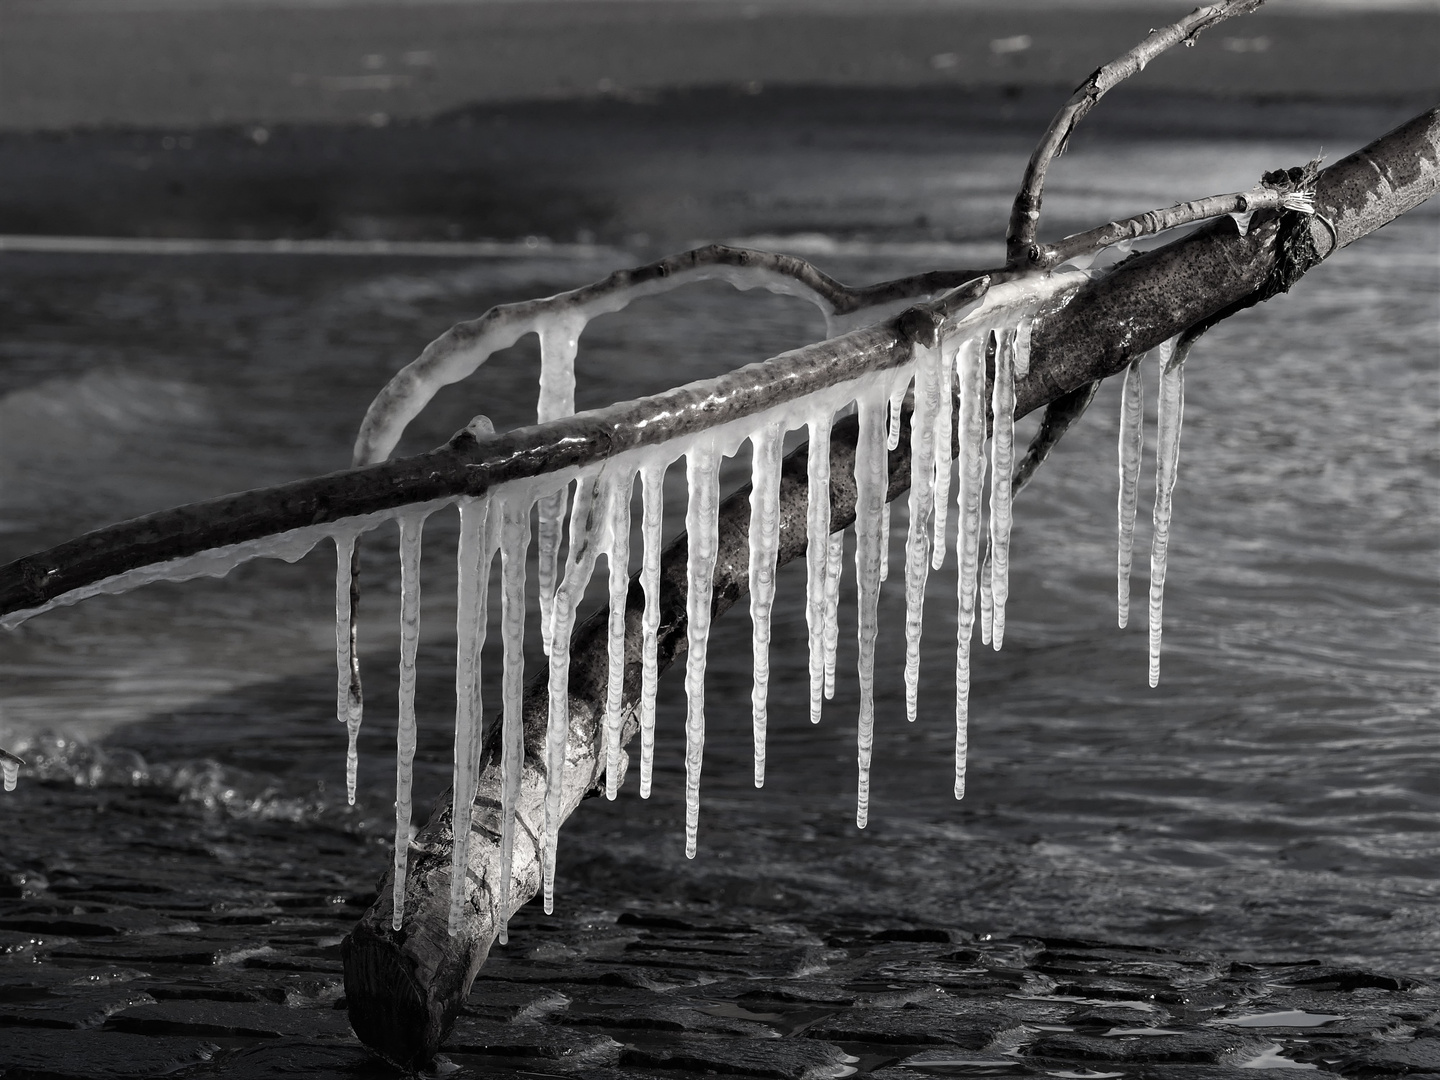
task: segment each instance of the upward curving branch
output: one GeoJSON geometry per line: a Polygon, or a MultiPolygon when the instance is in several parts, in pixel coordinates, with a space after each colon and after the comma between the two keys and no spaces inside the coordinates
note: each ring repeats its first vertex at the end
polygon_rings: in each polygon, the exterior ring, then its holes
{"type": "Polygon", "coordinates": [[[1152,30],[1146,39],[1118,58],[1098,69],[1075,92],[1053,119],[1031,156],[1012,207],[1007,230],[1007,265],[1012,268],[1044,265],[1045,250],[1035,245],[1044,186],[1049,165],[1064,149],[1075,127],[1109,90],[1146,67],[1151,60],[1183,41],[1190,45],[1201,31],[1222,21],[1257,9],[1265,0],[1223,0],[1218,3],[1197,8],[1185,17],[1162,29],[1152,30]]]}

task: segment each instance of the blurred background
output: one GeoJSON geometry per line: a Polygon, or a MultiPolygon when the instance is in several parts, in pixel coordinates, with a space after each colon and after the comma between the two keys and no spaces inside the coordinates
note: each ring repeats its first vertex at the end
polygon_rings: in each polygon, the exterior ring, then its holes
{"type": "MultiPolygon", "coordinates": [[[[108,523],[186,501],[343,468],[367,401],[431,339],[494,304],[568,289],[672,250],[718,239],[796,253],[850,284],[1001,259],[1005,213],[1030,150],[1052,112],[1084,77],[1190,3],[933,0],[0,0],[0,559],[9,560],[108,523]]],[[[803,569],[791,565],[780,579],[768,786],[749,784],[749,621],[739,607],[715,626],[700,858],[681,856],[682,696],[674,672],[665,682],[654,799],[588,802],[562,836],[559,889],[611,914],[636,901],[745,906],[787,919],[815,913],[1213,947],[1248,956],[1329,958],[1434,973],[1440,952],[1440,724],[1436,720],[1437,207],[1428,204],[1317,268],[1289,294],[1224,323],[1192,357],[1159,689],[1145,687],[1144,618],[1115,630],[1113,520],[1118,392],[1110,386],[1018,505],[1007,649],[976,657],[970,795],[952,801],[954,580],[931,576],[920,722],[904,723],[896,633],[883,633],[872,825],[853,829],[855,686],[845,677],[818,730],[804,721],[803,569]]],[[[295,565],[251,562],[225,580],[156,586],[50,613],[0,637],[0,741],[31,761],[16,792],[0,798],[1,869],[15,882],[106,875],[210,902],[266,904],[281,887],[368,891],[384,866],[391,810],[397,589],[392,529],[367,541],[362,630],[368,704],[357,807],[343,800],[344,730],[333,722],[333,569],[324,550],[295,565]]],[[[1041,234],[1048,238],[1178,200],[1250,188],[1264,170],[1341,157],[1433,104],[1440,89],[1440,5],[1274,0],[1158,60],[1104,100],[1052,172],[1041,234]]],[[[822,336],[819,314],[789,300],[713,286],[659,296],[597,321],[580,342],[580,407],[596,406],[716,373],[822,336]]],[[[427,529],[417,824],[449,780],[454,648],[453,514],[437,514],[427,529]]],[[[533,418],[537,350],[531,337],[440,398],[410,429],[400,453],[434,447],[481,411],[503,429],[533,418]]],[[[888,629],[905,615],[895,573],[881,602],[888,629]]],[[[666,536],[682,527],[684,486],[672,476],[666,536]]],[[[747,450],[728,467],[730,487],[748,474],[747,450]]],[[[892,539],[898,568],[906,526],[897,508],[892,539]]],[[[541,663],[532,616],[530,670],[541,663]]]]}

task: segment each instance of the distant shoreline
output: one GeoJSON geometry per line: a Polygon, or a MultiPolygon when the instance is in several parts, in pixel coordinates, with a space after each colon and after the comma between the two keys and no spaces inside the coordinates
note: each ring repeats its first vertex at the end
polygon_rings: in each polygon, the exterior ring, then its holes
{"type": "MultiPolygon", "coordinates": [[[[749,92],[766,87],[1020,89],[1067,88],[1191,4],[1158,2],[1059,8],[1051,4],[898,0],[891,4],[806,0],[546,0],[542,2],[250,2],[36,3],[0,0],[0,131],[64,131],[82,127],[201,128],[232,124],[352,124],[424,119],[473,105],[633,95],[725,85],[749,92]]],[[[1440,8],[1433,3],[1388,10],[1369,6],[1279,3],[1205,33],[1194,49],[1176,49],[1133,80],[1136,88],[1245,98],[1390,99],[1440,95],[1440,8]]]]}

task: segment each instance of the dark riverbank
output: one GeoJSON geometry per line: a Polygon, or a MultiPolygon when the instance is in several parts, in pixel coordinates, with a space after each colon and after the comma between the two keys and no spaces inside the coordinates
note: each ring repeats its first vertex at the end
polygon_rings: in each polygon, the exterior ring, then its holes
{"type": "MultiPolygon", "coordinates": [[[[859,1073],[882,1080],[923,1080],[928,1077],[1132,1077],[1138,1080],[1251,1080],[1309,1069],[1347,1077],[1431,1080],[1440,1073],[1440,983],[1356,966],[1076,939],[978,935],[955,925],[915,922],[864,908],[792,916],[736,898],[620,899],[627,871],[596,852],[571,855],[562,914],[550,918],[529,907],[513,922],[510,946],[496,946],[445,1049],[438,1076],[659,1080],[709,1075],[777,1080],[819,1080],[859,1073]]],[[[198,777],[136,790],[110,776],[95,789],[31,781],[29,799],[73,822],[76,834],[62,854],[8,841],[0,875],[0,1075],[10,1080],[104,1080],[161,1076],[255,1080],[263,1077],[378,1078],[394,1074],[359,1045],[345,1019],[338,941],[372,897],[363,888],[387,857],[375,831],[340,814],[333,830],[287,824],[283,805],[224,806],[223,790],[198,777]],[[209,868],[201,878],[188,873],[198,851],[209,868]]]]}

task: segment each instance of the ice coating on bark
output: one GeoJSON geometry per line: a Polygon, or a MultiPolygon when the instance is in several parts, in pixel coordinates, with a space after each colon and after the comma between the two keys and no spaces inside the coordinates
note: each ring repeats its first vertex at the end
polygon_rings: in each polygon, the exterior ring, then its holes
{"type": "Polygon", "coordinates": [[[605,797],[612,801],[616,798],[620,768],[621,718],[625,669],[625,616],[629,579],[629,551],[631,503],[634,481],[633,473],[615,478],[610,501],[606,536],[609,589],[607,656],[607,688],[603,725],[605,744],[606,776],[605,797]]]}
{"type": "MultiPolygon", "coordinates": [[[[420,606],[419,569],[424,518],[405,515],[398,520],[401,571],[400,648],[396,750],[396,785],[394,850],[393,929],[400,930],[403,924],[405,879],[407,873],[412,808],[411,803],[414,757],[417,739],[417,727],[415,707],[416,657],[418,646],[420,606]]],[[[347,757],[347,784],[353,805],[353,786],[347,757]]],[[[350,557],[347,551],[341,560],[348,569],[350,557]]],[[[349,638],[348,611],[345,637],[349,638]]],[[[352,730],[358,730],[358,721],[352,730]]]]}
{"type": "Polygon", "coordinates": [[[12,630],[31,618],[56,608],[70,606],[97,595],[117,595],[157,581],[182,582],[202,577],[224,577],[238,565],[256,558],[275,558],[292,564],[310,552],[316,545],[339,535],[358,534],[372,530],[381,524],[422,505],[430,512],[454,501],[453,497],[399,509],[390,509],[333,523],[309,526],[255,539],[208,549],[191,555],[138,567],[70,590],[34,607],[15,610],[0,617],[0,628],[12,630]]]}
{"type": "Polygon", "coordinates": [[[719,456],[712,442],[707,440],[689,450],[685,459],[689,494],[686,517],[687,543],[687,649],[685,683],[687,701],[685,762],[686,768],[685,847],[687,858],[694,858],[696,851],[699,809],[699,789],[705,734],[705,670],[712,611],[712,588],[718,541],[719,456]]]}
{"type": "Polygon", "coordinates": [[[643,508],[642,525],[643,554],[641,578],[645,601],[642,619],[642,686],[639,713],[641,743],[640,796],[648,799],[651,791],[658,677],[657,648],[659,620],[660,571],[663,511],[663,481],[667,463],[648,463],[641,471],[643,508]]]}
{"type": "Polygon", "coordinates": [[[984,483],[986,422],[985,381],[985,332],[977,339],[972,338],[962,343],[957,354],[960,389],[958,436],[960,448],[957,495],[957,583],[958,605],[957,631],[955,777],[954,793],[957,800],[964,796],[968,737],[968,713],[970,682],[970,646],[975,617],[975,598],[978,573],[982,498],[984,483]]]}
{"type": "MultiPolygon", "coordinates": [[[[544,298],[494,308],[479,319],[457,324],[425,348],[419,357],[396,374],[371,403],[357,436],[352,461],[357,466],[387,460],[407,427],[441,388],[469,377],[496,352],[513,345],[525,335],[570,322],[577,338],[581,327],[598,315],[622,311],[635,299],[662,293],[683,285],[706,280],[724,280],[740,290],[759,288],[808,300],[821,309],[829,326],[833,309],[829,300],[801,281],[761,265],[740,266],[701,262],[638,280],[621,281],[617,278],[544,298]]],[[[834,318],[847,327],[875,321],[896,304],[888,304],[834,318]]]]}
{"type": "Polygon", "coordinates": [[[934,530],[931,548],[932,569],[942,569],[947,543],[947,516],[952,466],[952,441],[956,369],[959,353],[949,340],[942,338],[938,350],[938,407],[934,412],[934,488],[931,502],[934,530]]]}
{"type": "Polygon", "coordinates": [[[582,476],[577,482],[575,499],[570,522],[570,539],[564,576],[556,593],[552,618],[553,630],[548,669],[548,708],[546,750],[545,834],[543,876],[544,911],[552,914],[557,841],[561,815],[564,767],[569,730],[569,695],[570,640],[578,607],[602,551],[607,524],[608,491],[606,481],[600,476],[582,476]]]}
{"type": "Polygon", "coordinates": [[[1128,364],[1123,381],[1118,448],[1119,491],[1117,501],[1117,592],[1118,624],[1121,629],[1128,625],[1134,530],[1137,508],[1139,475],[1143,446],[1143,394],[1142,355],[1128,364]]]}
{"type": "Polygon", "coordinates": [[[829,472],[829,446],[833,412],[822,411],[809,419],[809,440],[807,454],[807,530],[806,569],[807,573],[806,614],[809,644],[810,718],[812,723],[819,723],[824,685],[824,644],[825,594],[828,571],[828,541],[830,533],[829,472]]]}
{"type": "Polygon", "coordinates": [[[1008,598],[1009,548],[1012,521],[1012,483],[1014,448],[1014,413],[1016,401],[1014,385],[1014,358],[1016,331],[1001,332],[997,340],[995,374],[993,383],[991,412],[993,421],[990,514],[990,549],[987,561],[993,608],[992,637],[993,648],[998,651],[1002,648],[1005,626],[1005,609],[1008,598]]]}
{"type": "Polygon", "coordinates": [[[480,660],[487,629],[488,583],[494,550],[490,537],[490,499],[460,499],[460,535],[457,549],[456,676],[456,710],[453,755],[451,894],[448,925],[451,936],[458,932],[465,893],[473,806],[477,787],[483,717],[480,660]]]}
{"type": "Polygon", "coordinates": [[[526,557],[530,543],[530,507],[527,501],[514,501],[502,496],[498,508],[501,519],[500,541],[503,662],[502,689],[501,768],[501,865],[499,921],[499,941],[507,943],[516,808],[524,759],[523,736],[524,653],[526,557]]]}
{"type": "Polygon", "coordinates": [[[856,824],[863,829],[868,821],[870,774],[874,735],[874,666],[882,560],[882,521],[888,477],[888,467],[884,426],[885,390],[883,384],[862,392],[858,399],[859,434],[854,469],[856,484],[856,552],[858,675],[860,698],[857,731],[857,765],[858,775],[856,824]]]}
{"type": "Polygon", "coordinates": [[[1020,321],[1015,330],[1013,345],[1013,369],[1014,377],[1018,379],[1027,377],[1029,373],[1029,366],[1030,350],[1033,327],[1033,319],[1025,318],[1020,321]]]}
{"type": "Polygon", "coordinates": [[[1183,365],[1185,357],[1183,352],[1177,354],[1175,338],[1161,345],[1159,352],[1160,373],[1157,430],[1156,494],[1154,507],[1149,602],[1149,686],[1158,686],[1162,627],[1163,597],[1167,566],[1168,547],[1173,495],[1177,472],[1184,399],[1183,365]]]}
{"type": "Polygon", "coordinates": [[[838,622],[838,613],[845,531],[841,529],[832,534],[828,539],[826,551],[826,576],[824,598],[823,647],[824,697],[827,701],[833,699],[835,689],[839,627],[838,622]]]}
{"type": "Polygon", "coordinates": [[[915,345],[915,402],[911,422],[911,481],[908,499],[908,529],[905,548],[906,656],[904,671],[907,721],[913,722],[917,717],[920,647],[922,634],[924,597],[930,564],[930,524],[935,486],[935,432],[934,417],[939,407],[941,362],[939,347],[915,345]]]}
{"type": "Polygon", "coordinates": [[[780,423],[770,423],[752,437],[752,484],[750,498],[751,515],[749,529],[749,580],[753,667],[752,716],[754,763],[754,784],[758,788],[764,785],[771,626],[779,532],[779,490],[784,430],[780,423]]]}

